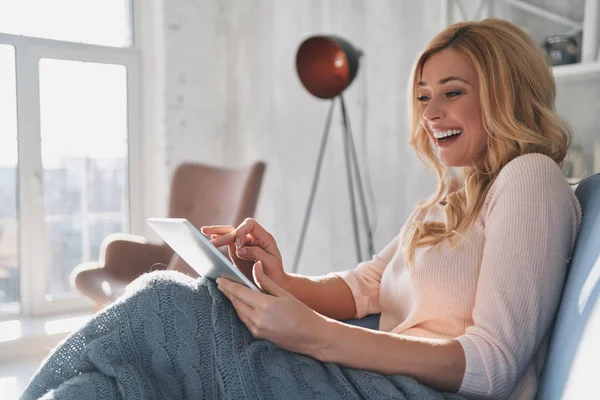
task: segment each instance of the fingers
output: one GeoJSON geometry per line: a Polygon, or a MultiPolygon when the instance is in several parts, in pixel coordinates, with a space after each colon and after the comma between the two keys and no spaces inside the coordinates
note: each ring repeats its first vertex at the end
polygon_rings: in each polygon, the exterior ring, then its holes
{"type": "Polygon", "coordinates": [[[237,257],[236,253],[236,249],[234,245],[232,244],[228,245],[227,244],[228,249],[229,257],[233,260],[240,257],[237,257]]]}
{"type": "MultiPolygon", "coordinates": [[[[224,245],[235,243],[235,239],[236,237],[234,233],[235,229],[232,225],[213,225],[211,226],[204,226],[200,228],[201,232],[205,235],[210,235],[211,241],[215,245],[215,240],[221,237],[225,237],[217,242],[216,247],[220,247],[224,245]]],[[[252,244],[254,241],[251,235],[247,235],[244,244],[252,244]]]]}
{"type": "Polygon", "coordinates": [[[234,296],[229,296],[226,294],[224,295],[229,298],[241,319],[245,321],[246,320],[250,321],[253,318],[251,318],[253,311],[254,311],[252,307],[240,300],[234,296]]]}
{"type": "MultiPolygon", "coordinates": [[[[249,235],[248,236],[247,234],[246,239],[243,245],[253,245],[257,242],[249,235]]],[[[215,234],[211,234],[211,243],[214,244],[215,240],[222,236],[222,235],[215,234]]],[[[227,245],[232,244],[230,245],[234,245],[233,240],[232,243],[228,243],[227,245]]],[[[234,238],[234,236],[231,237],[234,238]]]]}
{"type": "Polygon", "coordinates": [[[234,251],[237,257],[244,260],[251,261],[261,260],[269,264],[274,262],[278,262],[278,259],[267,252],[261,248],[256,246],[246,246],[238,248],[234,251]]]}
{"type": "Polygon", "coordinates": [[[281,256],[274,239],[271,234],[266,231],[258,222],[251,218],[247,218],[239,227],[235,229],[231,226],[222,225],[206,226],[201,228],[202,234],[211,235],[211,242],[214,246],[219,247],[235,243],[236,247],[240,247],[250,245],[259,247],[263,249],[269,254],[281,260],[281,256]],[[212,235],[218,235],[216,237],[212,235]]]}
{"type": "Polygon", "coordinates": [[[253,273],[254,279],[259,285],[262,290],[271,295],[280,297],[288,294],[289,293],[275,283],[264,271],[263,266],[261,261],[254,264],[253,273]]]}
{"type": "Polygon", "coordinates": [[[219,289],[230,299],[235,298],[243,302],[251,308],[255,308],[259,307],[261,303],[264,299],[265,294],[258,292],[247,287],[245,285],[222,278],[218,278],[217,281],[219,289]]]}
{"type": "MultiPolygon", "coordinates": [[[[237,237],[234,231],[221,235],[217,234],[211,234],[211,243],[216,247],[220,247],[222,246],[235,244],[236,239],[237,237]]],[[[245,239],[242,245],[256,245],[257,241],[250,235],[246,235],[245,239]]]]}
{"type": "Polygon", "coordinates": [[[253,330],[252,316],[254,311],[252,307],[240,300],[236,297],[231,295],[226,291],[219,284],[219,288],[223,293],[231,302],[236,311],[237,314],[240,319],[247,326],[249,330],[253,330]]]}
{"type": "Polygon", "coordinates": [[[235,229],[233,226],[229,225],[214,225],[210,226],[202,226],[200,230],[203,234],[208,235],[216,234],[217,235],[223,235],[229,233],[235,229]]]}
{"type": "Polygon", "coordinates": [[[231,233],[236,229],[230,225],[212,225],[210,226],[202,226],[200,229],[201,233],[205,235],[210,235],[211,239],[211,243],[216,247],[219,247],[234,243],[235,237],[231,233]]]}
{"type": "Polygon", "coordinates": [[[245,260],[239,258],[236,254],[236,249],[234,245],[227,245],[228,254],[230,259],[238,270],[251,281],[253,281],[252,272],[252,262],[245,260]]]}
{"type": "Polygon", "coordinates": [[[281,256],[277,247],[274,239],[271,234],[264,229],[257,221],[251,218],[247,218],[233,233],[236,237],[236,245],[240,247],[242,238],[243,238],[247,235],[251,235],[256,242],[256,245],[264,249],[267,253],[280,259],[281,256]]]}

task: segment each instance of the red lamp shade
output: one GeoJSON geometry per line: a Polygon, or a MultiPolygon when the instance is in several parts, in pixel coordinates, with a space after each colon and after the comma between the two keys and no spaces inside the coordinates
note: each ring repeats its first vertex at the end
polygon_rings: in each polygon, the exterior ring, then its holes
{"type": "Polygon", "coordinates": [[[299,77],[302,83],[309,92],[320,99],[332,99],[342,93],[352,82],[356,75],[359,64],[359,57],[363,54],[345,40],[335,36],[313,36],[305,40],[299,47],[296,58],[296,66],[299,77]]]}

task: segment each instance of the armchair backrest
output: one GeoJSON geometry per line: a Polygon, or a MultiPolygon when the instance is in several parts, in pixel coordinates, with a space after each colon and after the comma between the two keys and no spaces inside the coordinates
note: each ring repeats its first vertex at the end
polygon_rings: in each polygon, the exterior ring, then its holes
{"type": "Polygon", "coordinates": [[[246,168],[232,169],[193,163],[183,163],[176,168],[172,179],[169,206],[169,217],[178,218],[186,218],[196,226],[219,224],[229,224],[236,226],[246,218],[254,215],[265,169],[265,162],[256,162],[246,168]]]}

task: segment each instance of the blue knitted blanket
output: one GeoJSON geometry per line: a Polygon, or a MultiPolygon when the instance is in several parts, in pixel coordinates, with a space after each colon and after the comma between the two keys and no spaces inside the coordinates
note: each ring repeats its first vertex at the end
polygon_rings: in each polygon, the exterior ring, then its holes
{"type": "Polygon", "coordinates": [[[214,282],[204,279],[195,280],[175,272],[154,272],[138,279],[119,300],[94,316],[89,322],[58,345],[41,366],[22,395],[22,399],[222,399],[361,399],[458,399],[456,395],[438,393],[405,376],[385,376],[370,372],[343,367],[280,349],[268,341],[254,339],[238,317],[229,301],[217,288],[214,282]]]}

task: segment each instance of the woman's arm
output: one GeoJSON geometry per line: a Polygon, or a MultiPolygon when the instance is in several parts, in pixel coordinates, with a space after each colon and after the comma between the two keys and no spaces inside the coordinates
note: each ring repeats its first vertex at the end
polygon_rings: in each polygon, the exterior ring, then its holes
{"type": "Polygon", "coordinates": [[[261,261],[266,274],[276,283],[312,309],[328,317],[340,320],[361,317],[369,313],[379,313],[379,289],[381,277],[386,265],[392,258],[398,248],[399,236],[394,239],[378,254],[371,260],[360,263],[356,269],[342,273],[316,277],[288,274],[284,271],[282,258],[273,236],[252,218],[248,218],[237,228],[230,226],[205,226],[201,228],[203,233],[212,237],[211,243],[217,247],[228,246],[230,256],[237,267],[252,280],[252,267],[256,261],[261,261]]]}
{"type": "Polygon", "coordinates": [[[380,252],[370,260],[362,262],[355,269],[339,273],[334,273],[320,277],[307,277],[299,275],[288,275],[289,279],[286,290],[310,307],[323,315],[339,320],[360,318],[366,315],[380,312],[379,301],[379,293],[381,278],[384,270],[398,249],[400,236],[397,236],[380,252]]]}
{"type": "Polygon", "coordinates": [[[484,211],[485,240],[473,313],[473,325],[467,328],[465,334],[456,338],[464,348],[467,365],[460,394],[481,398],[501,398],[509,396],[538,350],[550,327],[557,310],[567,270],[568,260],[579,226],[580,210],[573,193],[557,165],[549,157],[539,154],[528,154],[514,159],[505,166],[490,189],[487,207],[484,211]]]}
{"type": "Polygon", "coordinates": [[[410,376],[422,383],[437,390],[449,392],[457,392],[461,386],[466,366],[464,351],[458,341],[441,339],[423,339],[351,326],[333,320],[329,320],[323,333],[323,345],[317,348],[311,356],[321,361],[328,362],[334,362],[347,367],[368,370],[387,375],[400,374],[410,376]]]}
{"type": "Polygon", "coordinates": [[[356,315],[356,309],[353,295],[349,287],[341,277],[334,276],[310,277],[299,275],[289,274],[283,287],[295,297],[313,310],[328,317],[338,320],[351,319],[356,315]]]}

